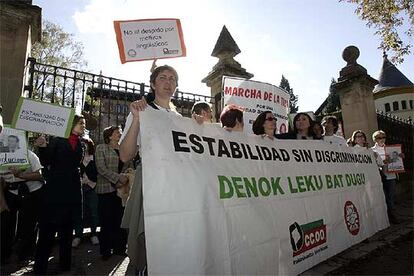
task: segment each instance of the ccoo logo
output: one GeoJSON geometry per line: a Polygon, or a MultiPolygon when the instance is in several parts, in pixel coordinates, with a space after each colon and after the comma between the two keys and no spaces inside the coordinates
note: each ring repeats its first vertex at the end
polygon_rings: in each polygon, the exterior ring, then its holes
{"type": "Polygon", "coordinates": [[[345,223],[349,232],[353,235],[357,235],[359,233],[360,227],[360,220],[358,211],[356,207],[351,201],[347,201],[344,206],[344,217],[345,223]]]}
{"type": "Polygon", "coordinates": [[[321,218],[321,220],[316,221],[302,225],[300,225],[296,222],[295,222],[289,226],[290,240],[293,252],[293,257],[301,254],[313,248],[322,244],[326,243],[327,237],[326,226],[321,218]]]}

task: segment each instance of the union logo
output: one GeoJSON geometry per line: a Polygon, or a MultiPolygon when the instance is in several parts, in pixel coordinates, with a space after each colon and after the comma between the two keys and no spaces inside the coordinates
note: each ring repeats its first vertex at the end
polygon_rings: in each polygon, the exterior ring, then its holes
{"type": "Polygon", "coordinates": [[[347,201],[344,206],[344,217],[345,223],[349,232],[354,236],[358,234],[360,229],[360,219],[358,211],[356,207],[351,201],[347,201]]]}

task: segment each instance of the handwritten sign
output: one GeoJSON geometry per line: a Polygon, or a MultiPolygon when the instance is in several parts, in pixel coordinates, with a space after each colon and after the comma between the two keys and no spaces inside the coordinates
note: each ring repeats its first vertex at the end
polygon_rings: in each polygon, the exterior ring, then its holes
{"type": "Polygon", "coordinates": [[[12,127],[18,129],[40,133],[42,133],[65,138],[69,137],[75,112],[75,109],[47,103],[45,103],[25,98],[20,98],[13,118],[12,127]]]}
{"type": "Polygon", "coordinates": [[[141,20],[114,21],[114,26],[120,55],[121,63],[155,59],[172,58],[186,56],[186,48],[184,42],[180,19],[143,19],[141,20]]]}
{"type": "Polygon", "coordinates": [[[28,167],[29,163],[27,153],[27,143],[26,138],[25,131],[15,129],[5,126],[0,134],[0,170],[11,166],[15,166],[23,168],[28,167]]]}

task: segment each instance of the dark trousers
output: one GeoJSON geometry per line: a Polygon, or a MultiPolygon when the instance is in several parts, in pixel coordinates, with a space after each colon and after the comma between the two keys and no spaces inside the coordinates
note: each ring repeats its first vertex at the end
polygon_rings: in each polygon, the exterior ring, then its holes
{"type": "Polygon", "coordinates": [[[392,212],[394,210],[395,200],[395,193],[396,179],[385,179],[383,182],[383,188],[385,196],[387,208],[388,212],[392,212]]]}
{"type": "Polygon", "coordinates": [[[37,232],[38,228],[37,227],[39,216],[41,201],[42,188],[22,196],[16,195],[6,190],[4,193],[5,199],[9,209],[2,212],[0,217],[1,231],[1,261],[4,262],[11,254],[13,249],[21,260],[33,254],[36,242],[37,232]]]}
{"type": "Polygon", "coordinates": [[[70,270],[71,264],[71,254],[72,247],[71,247],[73,227],[73,222],[74,212],[80,212],[80,204],[61,203],[63,204],[48,204],[43,207],[39,227],[39,237],[37,245],[34,268],[34,273],[37,275],[45,275],[47,271],[48,260],[53,244],[56,232],[58,233],[59,239],[59,266],[62,271],[70,270]]]}
{"type": "Polygon", "coordinates": [[[126,230],[120,227],[124,210],[121,199],[116,194],[116,192],[111,192],[113,193],[98,194],[98,202],[99,220],[101,225],[99,238],[100,244],[100,254],[104,256],[109,256],[112,249],[114,254],[125,254],[127,239],[127,234],[126,230]]]}

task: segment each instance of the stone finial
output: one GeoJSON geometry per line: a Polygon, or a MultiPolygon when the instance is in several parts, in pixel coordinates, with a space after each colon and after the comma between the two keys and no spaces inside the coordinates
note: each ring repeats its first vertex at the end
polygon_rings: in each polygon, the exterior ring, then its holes
{"type": "Polygon", "coordinates": [[[340,81],[363,75],[368,75],[366,69],[362,66],[357,63],[357,60],[360,54],[360,53],[359,49],[355,46],[352,45],[347,47],[343,50],[342,57],[347,63],[347,64],[340,72],[340,76],[337,81],[340,81]]]}
{"type": "Polygon", "coordinates": [[[351,65],[355,65],[357,64],[356,60],[357,60],[360,54],[359,49],[355,46],[348,46],[343,50],[342,57],[347,63],[347,66],[351,65]]]}
{"type": "Polygon", "coordinates": [[[238,46],[227,29],[225,25],[224,25],[218,39],[214,48],[212,52],[211,56],[215,57],[219,57],[220,55],[224,53],[229,54],[233,57],[240,53],[242,53],[241,52],[238,46]]]}

